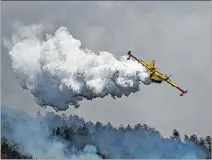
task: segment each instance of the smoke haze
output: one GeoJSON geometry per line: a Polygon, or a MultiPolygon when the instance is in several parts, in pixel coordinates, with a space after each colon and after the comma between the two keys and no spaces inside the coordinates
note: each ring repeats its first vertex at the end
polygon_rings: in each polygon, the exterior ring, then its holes
{"type": "Polygon", "coordinates": [[[38,158],[48,158],[52,157],[57,158],[93,158],[100,159],[96,154],[98,148],[99,151],[107,154],[111,158],[163,158],[180,158],[184,159],[201,158],[205,157],[204,149],[189,141],[185,142],[178,138],[176,139],[164,138],[154,129],[147,126],[134,127],[124,131],[124,130],[114,128],[111,124],[103,125],[99,123],[94,124],[90,122],[87,122],[77,116],[61,117],[50,112],[45,115],[37,115],[36,117],[32,117],[21,111],[19,111],[5,107],[3,107],[1,115],[2,117],[2,136],[11,141],[19,142],[18,143],[21,148],[21,152],[26,153],[38,158]],[[52,129],[59,126],[59,127],[64,127],[73,128],[80,134],[79,128],[85,126],[88,128],[88,134],[84,136],[78,136],[73,134],[72,131],[70,135],[72,138],[68,140],[52,136],[52,129]]]}

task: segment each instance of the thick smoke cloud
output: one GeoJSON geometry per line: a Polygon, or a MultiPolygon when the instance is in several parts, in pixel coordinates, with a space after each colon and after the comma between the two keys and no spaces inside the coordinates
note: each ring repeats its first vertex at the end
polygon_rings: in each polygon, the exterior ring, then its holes
{"type": "Polygon", "coordinates": [[[66,110],[70,105],[79,106],[79,102],[84,99],[91,100],[98,97],[102,98],[110,94],[114,98],[119,98],[124,95],[127,96],[132,93],[139,91],[139,85],[141,82],[146,85],[152,84],[143,66],[133,61],[128,61],[125,55],[118,60],[110,53],[103,51],[97,54],[87,49],[81,49],[81,42],[73,38],[72,36],[65,27],[58,28],[54,34],[47,34],[43,35],[43,25],[32,25],[19,27],[18,29],[12,36],[12,42],[6,41],[6,45],[10,50],[9,54],[12,61],[12,65],[17,77],[20,81],[22,88],[29,90],[35,97],[36,102],[41,106],[51,106],[56,110],[66,110]]]}

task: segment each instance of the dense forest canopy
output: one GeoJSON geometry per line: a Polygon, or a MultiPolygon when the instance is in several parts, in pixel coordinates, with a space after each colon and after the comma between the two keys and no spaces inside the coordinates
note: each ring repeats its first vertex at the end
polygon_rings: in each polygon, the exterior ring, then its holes
{"type": "Polygon", "coordinates": [[[46,157],[52,156],[67,157],[69,158],[84,155],[89,152],[89,156],[92,149],[92,154],[100,158],[211,158],[211,136],[204,137],[198,137],[194,134],[189,136],[187,135],[181,136],[179,132],[174,128],[173,133],[169,138],[163,138],[159,131],[144,124],[138,124],[134,126],[126,125],[128,126],[113,127],[111,123],[105,125],[100,122],[93,123],[90,121],[87,122],[76,115],[67,116],[63,113],[62,117],[49,111],[46,115],[42,115],[38,112],[37,117],[32,117],[23,112],[3,107],[2,110],[2,135],[1,139],[2,141],[1,145],[2,149],[2,158],[19,158],[23,159],[28,158],[39,158],[39,156],[46,157]]]}

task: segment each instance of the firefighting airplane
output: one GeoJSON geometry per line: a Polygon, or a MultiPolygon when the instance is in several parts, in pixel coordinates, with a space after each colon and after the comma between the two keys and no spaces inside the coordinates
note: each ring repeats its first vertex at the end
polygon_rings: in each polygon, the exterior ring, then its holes
{"type": "Polygon", "coordinates": [[[180,95],[181,96],[182,96],[188,92],[187,90],[184,90],[180,88],[177,84],[173,83],[170,79],[171,76],[168,77],[166,74],[163,74],[158,71],[158,68],[155,68],[155,60],[154,60],[150,63],[142,61],[143,60],[136,58],[133,54],[132,56],[131,51],[128,52],[129,57],[127,59],[129,60],[131,56],[133,58],[140,63],[145,67],[147,68],[147,71],[150,77],[152,82],[161,84],[163,80],[164,81],[165,81],[171,85],[171,86],[176,88],[182,92],[180,95]]]}

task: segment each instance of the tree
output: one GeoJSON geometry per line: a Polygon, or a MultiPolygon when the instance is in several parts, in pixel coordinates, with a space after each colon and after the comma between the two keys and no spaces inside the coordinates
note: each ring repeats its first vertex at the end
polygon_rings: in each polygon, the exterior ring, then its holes
{"type": "Polygon", "coordinates": [[[175,129],[173,131],[173,137],[176,138],[180,138],[180,136],[179,132],[175,129]]]}
{"type": "Polygon", "coordinates": [[[134,128],[134,130],[138,131],[138,130],[142,128],[142,126],[139,122],[139,124],[136,124],[134,128]]]}
{"type": "Polygon", "coordinates": [[[102,126],[102,125],[98,120],[95,125],[95,129],[97,130],[101,128],[102,126]]]}
{"type": "Polygon", "coordinates": [[[125,129],[123,125],[120,125],[119,130],[120,131],[124,132],[125,129]]]}
{"type": "Polygon", "coordinates": [[[4,159],[31,159],[35,158],[31,156],[26,154],[21,153],[19,150],[18,144],[16,142],[12,142],[7,140],[4,138],[2,138],[1,141],[1,158],[4,159]]]}
{"type": "Polygon", "coordinates": [[[184,140],[187,142],[189,139],[190,138],[186,135],[184,136],[184,140]]]}
{"type": "Polygon", "coordinates": [[[211,159],[211,153],[212,155],[211,148],[211,137],[210,136],[206,136],[205,140],[205,144],[208,144],[208,148],[209,152],[206,158],[209,159],[211,159]]]}
{"type": "Polygon", "coordinates": [[[108,130],[111,130],[109,131],[113,130],[113,127],[111,123],[109,121],[107,125],[108,126],[106,126],[108,130]]]}
{"type": "Polygon", "coordinates": [[[145,130],[146,130],[146,131],[150,128],[145,124],[143,125],[145,130]]]}
{"type": "Polygon", "coordinates": [[[128,124],[126,128],[124,129],[127,131],[132,131],[132,127],[128,124]]]}
{"type": "Polygon", "coordinates": [[[189,140],[197,144],[198,140],[196,135],[194,134],[190,136],[189,140]]]}
{"type": "Polygon", "coordinates": [[[55,134],[58,135],[62,134],[61,133],[61,131],[59,127],[57,127],[55,134]]]}
{"type": "Polygon", "coordinates": [[[210,136],[206,136],[206,141],[210,146],[211,144],[211,137],[210,136]]]}
{"type": "Polygon", "coordinates": [[[82,128],[82,135],[87,136],[88,136],[89,132],[89,130],[87,126],[85,124],[82,128]]]}
{"type": "Polygon", "coordinates": [[[89,131],[86,125],[84,125],[84,126],[79,128],[78,131],[79,136],[80,135],[87,136],[89,133],[89,131]]]}
{"type": "Polygon", "coordinates": [[[70,128],[65,127],[64,130],[64,138],[67,140],[71,140],[71,135],[70,128]]]}
{"type": "Polygon", "coordinates": [[[205,140],[208,145],[210,152],[211,154],[211,137],[209,136],[207,136],[205,140]]]}
{"type": "Polygon", "coordinates": [[[199,140],[199,144],[200,146],[204,146],[205,145],[205,141],[204,138],[201,137],[199,140]]]}

